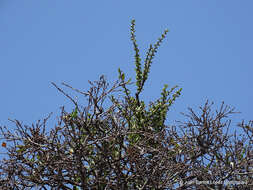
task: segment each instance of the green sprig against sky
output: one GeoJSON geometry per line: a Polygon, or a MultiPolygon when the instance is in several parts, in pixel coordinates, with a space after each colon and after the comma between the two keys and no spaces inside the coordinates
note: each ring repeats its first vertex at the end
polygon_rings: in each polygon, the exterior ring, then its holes
{"type": "MultiPolygon", "coordinates": [[[[143,89],[145,83],[148,78],[150,70],[151,65],[159,47],[165,38],[168,32],[167,28],[161,36],[154,45],[151,44],[146,54],[146,57],[144,61],[144,65],[143,69],[141,64],[140,51],[137,42],[135,32],[135,20],[131,20],[131,40],[133,44],[134,53],[134,57],[136,77],[136,85],[137,89],[134,96],[130,96],[130,91],[126,86],[129,82],[125,82],[126,75],[122,70],[118,69],[119,74],[119,78],[122,84],[121,85],[126,96],[126,99],[128,103],[128,108],[131,111],[124,109],[124,106],[117,104],[119,109],[127,119],[131,130],[141,130],[141,127],[148,125],[152,127],[155,131],[159,132],[163,128],[167,113],[170,107],[181,93],[182,89],[175,89],[178,87],[176,86],[167,91],[168,85],[165,85],[161,93],[161,97],[149,106],[147,111],[144,101],[139,100],[139,96],[143,89]]],[[[136,134],[134,135],[136,141],[140,137],[136,134]]]]}

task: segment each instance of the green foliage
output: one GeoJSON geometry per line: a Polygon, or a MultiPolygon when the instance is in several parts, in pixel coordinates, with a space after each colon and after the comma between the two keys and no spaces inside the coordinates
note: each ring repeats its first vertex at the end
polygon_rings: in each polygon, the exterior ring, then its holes
{"type": "MultiPolygon", "coordinates": [[[[130,83],[130,78],[126,83],[125,81],[126,75],[118,68],[119,75],[119,79],[121,80],[123,90],[126,96],[126,101],[129,108],[124,110],[122,106],[116,101],[113,96],[111,100],[118,106],[118,108],[124,115],[128,121],[128,124],[131,131],[145,130],[148,128],[154,131],[158,132],[163,129],[164,124],[169,107],[173,104],[176,98],[180,96],[182,89],[177,89],[177,86],[174,87],[167,91],[168,85],[165,85],[161,93],[161,97],[149,106],[147,110],[145,103],[139,99],[140,94],[143,90],[144,85],[148,77],[150,70],[151,65],[155,55],[159,47],[166,36],[169,30],[165,30],[165,31],[154,45],[151,44],[146,54],[146,57],[144,63],[144,67],[142,70],[141,64],[140,51],[136,40],[135,29],[135,20],[132,20],[131,25],[131,40],[134,46],[135,58],[136,85],[137,89],[135,96],[131,96],[130,91],[126,85],[130,83]]],[[[130,134],[129,139],[130,143],[134,143],[138,142],[141,138],[141,134],[130,134]]]]}
{"type": "Polygon", "coordinates": [[[141,75],[143,75],[141,69],[142,71],[141,66],[141,60],[139,52],[139,50],[136,39],[135,32],[135,20],[132,20],[131,25],[131,39],[133,43],[134,47],[135,55],[135,63],[136,69],[135,67],[136,75],[136,84],[138,88],[137,91],[140,92],[141,90],[141,84],[143,76],[141,75]]]}
{"type": "Polygon", "coordinates": [[[144,68],[142,72],[141,64],[141,60],[139,52],[139,50],[136,39],[135,30],[135,20],[132,20],[131,25],[131,39],[133,43],[135,54],[135,63],[136,69],[135,67],[136,75],[137,94],[138,96],[143,89],[144,84],[148,77],[148,75],[150,71],[150,67],[156,52],[157,52],[158,48],[161,44],[165,37],[168,32],[167,28],[162,35],[154,45],[154,48],[151,43],[148,52],[147,50],[146,57],[144,63],[144,68]]]}
{"type": "Polygon", "coordinates": [[[78,111],[77,108],[77,106],[72,113],[70,115],[71,119],[77,118],[78,111]]]}

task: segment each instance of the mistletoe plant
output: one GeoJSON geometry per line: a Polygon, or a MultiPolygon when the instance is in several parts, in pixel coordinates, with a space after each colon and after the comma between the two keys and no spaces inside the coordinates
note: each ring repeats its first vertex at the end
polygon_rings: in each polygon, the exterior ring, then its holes
{"type": "MultiPolygon", "coordinates": [[[[118,109],[122,111],[128,122],[128,126],[132,131],[141,130],[145,131],[149,130],[159,132],[164,128],[164,124],[169,107],[173,104],[177,97],[181,94],[182,88],[177,89],[178,85],[174,87],[167,91],[168,86],[166,83],[163,88],[161,93],[161,97],[153,103],[150,104],[147,110],[144,101],[140,100],[140,95],[143,91],[144,85],[148,77],[148,76],[152,62],[157,51],[162,42],[165,38],[168,32],[167,28],[155,44],[149,46],[144,63],[144,68],[142,69],[140,53],[136,39],[135,30],[135,20],[132,20],[131,25],[131,40],[133,44],[135,53],[135,61],[136,83],[136,89],[135,96],[131,96],[131,92],[127,86],[131,80],[125,81],[125,74],[118,68],[119,75],[125,95],[125,101],[128,109],[123,109],[119,103],[115,101],[114,97],[112,95],[112,101],[118,105],[118,109]]],[[[138,134],[130,134],[129,139],[130,143],[134,143],[138,141],[142,136],[138,134]]]]}

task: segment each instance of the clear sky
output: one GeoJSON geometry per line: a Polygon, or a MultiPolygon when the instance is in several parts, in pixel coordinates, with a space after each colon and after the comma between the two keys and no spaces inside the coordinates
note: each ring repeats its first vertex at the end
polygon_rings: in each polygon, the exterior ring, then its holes
{"type": "Polygon", "coordinates": [[[150,43],[154,43],[167,27],[170,31],[162,44],[154,60],[151,70],[150,77],[146,84],[143,97],[147,103],[159,97],[163,85],[167,83],[170,87],[177,85],[183,88],[182,95],[175,103],[168,115],[170,121],[181,118],[179,112],[186,112],[188,107],[196,108],[204,103],[207,98],[218,106],[223,100],[227,104],[233,106],[243,113],[233,117],[237,123],[241,119],[252,120],[253,94],[252,82],[253,60],[253,29],[252,25],[253,11],[253,0],[239,0],[155,0],[109,0],[103,1],[71,0],[0,0],[0,98],[0,125],[12,126],[8,119],[17,119],[28,125],[47,116],[50,112],[54,112],[53,118],[55,118],[62,105],[72,108],[70,102],[52,86],[50,82],[60,83],[65,82],[81,90],[89,90],[88,80],[94,81],[104,74],[111,83],[117,79],[118,75],[117,69],[121,68],[129,77],[135,79],[134,66],[134,54],[129,31],[131,19],[136,19],[136,34],[143,58],[150,43]]]}

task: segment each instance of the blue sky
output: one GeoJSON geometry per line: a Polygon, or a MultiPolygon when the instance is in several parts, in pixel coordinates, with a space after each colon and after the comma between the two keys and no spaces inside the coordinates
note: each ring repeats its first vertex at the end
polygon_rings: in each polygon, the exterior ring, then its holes
{"type": "MultiPolygon", "coordinates": [[[[1,87],[0,102],[0,125],[13,126],[7,118],[17,119],[28,125],[47,116],[50,112],[54,112],[53,119],[57,116],[62,105],[72,109],[70,101],[57,91],[50,82],[60,83],[65,82],[81,90],[89,90],[88,80],[94,81],[104,74],[111,84],[118,78],[117,68],[121,68],[129,77],[135,79],[134,66],[134,54],[129,31],[131,19],[136,19],[137,40],[143,57],[150,43],[155,43],[157,39],[167,27],[170,31],[162,44],[155,58],[151,68],[150,77],[146,84],[143,96],[147,103],[159,97],[163,85],[168,83],[170,87],[177,85],[183,88],[182,95],[174,105],[168,115],[170,121],[181,118],[179,112],[186,112],[188,107],[198,108],[207,98],[218,106],[223,100],[227,104],[233,106],[242,113],[231,117],[237,122],[243,119],[248,120],[252,119],[252,107],[253,89],[250,84],[252,80],[253,62],[252,52],[253,40],[252,13],[253,1],[249,0],[240,1],[234,0],[189,0],[185,1],[173,0],[162,1],[138,0],[120,0],[94,1],[77,0],[73,1],[65,0],[0,0],[0,83],[1,87]]],[[[49,128],[56,122],[51,121],[49,128]]]]}

